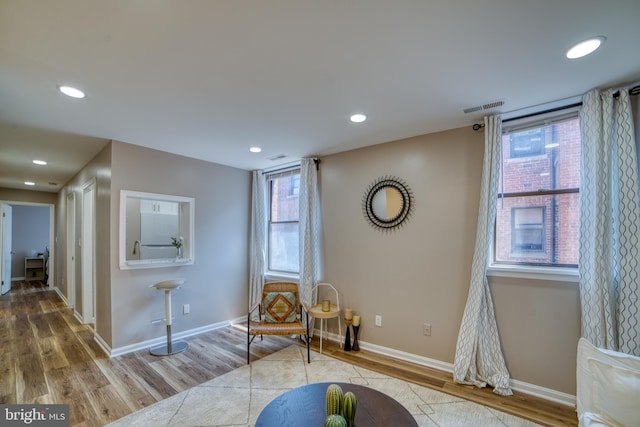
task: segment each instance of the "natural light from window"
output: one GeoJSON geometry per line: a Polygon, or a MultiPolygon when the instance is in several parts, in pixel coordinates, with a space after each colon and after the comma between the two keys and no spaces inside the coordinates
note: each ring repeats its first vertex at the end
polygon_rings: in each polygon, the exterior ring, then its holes
{"type": "Polygon", "coordinates": [[[300,172],[297,170],[268,177],[269,200],[270,204],[268,242],[268,270],[272,272],[292,273],[296,275],[299,271],[299,222],[298,224],[300,172]]]}
{"type": "Polygon", "coordinates": [[[580,162],[580,133],[579,120],[577,116],[534,127],[506,130],[502,139],[502,158],[495,231],[494,264],[558,267],[576,267],[578,262],[580,162]]]}

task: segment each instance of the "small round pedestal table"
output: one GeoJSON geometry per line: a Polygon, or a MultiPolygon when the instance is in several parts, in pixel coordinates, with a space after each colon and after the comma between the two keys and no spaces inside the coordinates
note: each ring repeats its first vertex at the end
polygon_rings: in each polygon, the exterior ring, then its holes
{"type": "Polygon", "coordinates": [[[339,333],[341,337],[340,311],[339,306],[331,305],[329,312],[322,311],[322,304],[317,304],[309,307],[309,315],[315,318],[320,319],[320,353],[322,354],[323,328],[325,319],[338,318],[339,333]]]}

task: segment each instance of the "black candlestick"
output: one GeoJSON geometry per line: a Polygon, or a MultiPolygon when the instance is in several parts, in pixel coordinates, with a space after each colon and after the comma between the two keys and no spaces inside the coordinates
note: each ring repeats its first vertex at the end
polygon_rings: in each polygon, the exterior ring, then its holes
{"type": "Polygon", "coordinates": [[[352,349],[354,351],[359,351],[358,338],[358,334],[360,326],[355,326],[354,324],[353,328],[354,332],[354,339],[352,349]]]}
{"type": "Polygon", "coordinates": [[[351,348],[350,328],[351,323],[352,325],[352,321],[350,318],[349,320],[345,319],[346,329],[346,337],[344,346],[344,350],[347,351],[351,351],[352,347],[351,348]]]}

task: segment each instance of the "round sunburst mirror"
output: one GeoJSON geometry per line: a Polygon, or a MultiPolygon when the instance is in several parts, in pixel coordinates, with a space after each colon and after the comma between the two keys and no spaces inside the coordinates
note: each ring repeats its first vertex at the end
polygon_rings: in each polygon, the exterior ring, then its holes
{"type": "Polygon", "coordinates": [[[363,200],[363,209],[365,217],[372,226],[381,230],[388,231],[400,226],[408,219],[412,212],[414,203],[413,199],[413,195],[409,187],[402,179],[391,176],[385,176],[378,179],[371,184],[365,193],[363,200]]]}

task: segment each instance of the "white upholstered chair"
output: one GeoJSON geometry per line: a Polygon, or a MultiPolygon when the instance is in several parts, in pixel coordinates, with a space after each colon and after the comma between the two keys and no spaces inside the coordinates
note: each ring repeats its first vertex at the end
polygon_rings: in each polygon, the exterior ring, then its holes
{"type": "Polygon", "coordinates": [[[640,357],[595,347],[586,339],[580,338],[577,351],[576,402],[579,424],[584,427],[607,426],[640,426],[640,357]]]}

